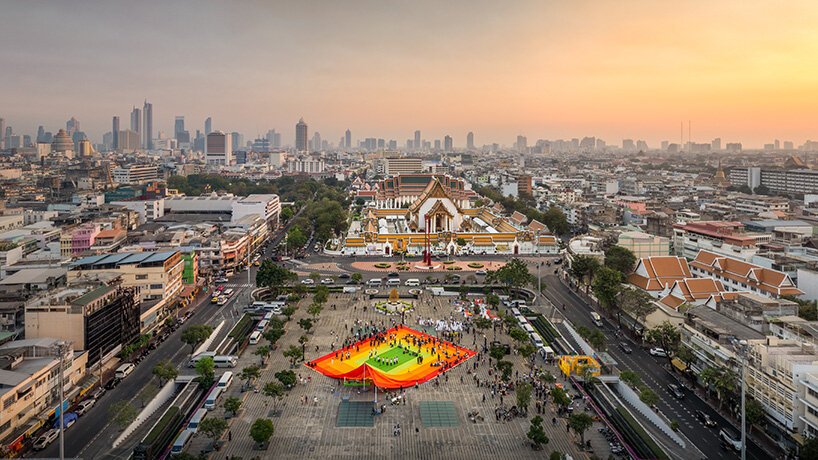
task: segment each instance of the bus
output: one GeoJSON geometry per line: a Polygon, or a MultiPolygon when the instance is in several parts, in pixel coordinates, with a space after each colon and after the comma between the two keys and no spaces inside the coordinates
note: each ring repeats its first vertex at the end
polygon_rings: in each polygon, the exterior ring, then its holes
{"type": "Polygon", "coordinates": [[[218,355],[213,358],[214,360],[215,367],[221,368],[224,367],[234,368],[237,364],[237,357],[232,355],[218,355]]]}
{"type": "Polygon", "coordinates": [[[225,371],[222,375],[218,382],[217,387],[222,389],[224,391],[231,385],[233,378],[233,372],[229,371],[225,371]]]}
{"type": "Polygon", "coordinates": [[[256,328],[257,331],[262,333],[265,332],[266,329],[269,323],[267,320],[261,320],[258,324],[256,328]]]}
{"type": "Polygon", "coordinates": [[[264,315],[263,320],[264,321],[268,321],[268,322],[272,320],[274,316],[274,313],[272,312],[268,312],[264,315]]]}
{"type": "Polygon", "coordinates": [[[592,319],[592,322],[598,327],[603,327],[602,319],[600,315],[599,314],[595,312],[591,312],[590,314],[592,319]]]}
{"type": "Polygon", "coordinates": [[[260,332],[258,331],[253,331],[249,338],[249,343],[252,345],[258,344],[262,336],[260,332]]]}
{"type": "Polygon", "coordinates": [[[218,387],[213,388],[208,395],[204,405],[204,408],[208,410],[215,410],[216,406],[219,396],[221,395],[222,389],[218,387]]]}
{"type": "Polygon", "coordinates": [[[171,450],[171,455],[177,455],[182,453],[194,433],[191,429],[186,429],[177,437],[175,441],[171,450]]]}
{"type": "Polygon", "coordinates": [[[201,422],[206,416],[208,410],[204,408],[199,408],[201,409],[197,409],[193,416],[191,418],[188,424],[187,429],[193,431],[193,433],[197,433],[198,427],[201,422]]]}

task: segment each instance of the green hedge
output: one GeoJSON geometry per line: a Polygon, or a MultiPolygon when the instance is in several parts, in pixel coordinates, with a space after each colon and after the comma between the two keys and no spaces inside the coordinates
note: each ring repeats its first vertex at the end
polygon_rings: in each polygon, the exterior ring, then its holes
{"type": "Polygon", "coordinates": [[[669,459],[665,452],[659,447],[653,439],[632,416],[625,408],[620,406],[616,408],[616,411],[626,420],[628,424],[637,434],[654,454],[655,458],[662,460],[667,460],[669,459]]]}
{"type": "Polygon", "coordinates": [[[241,339],[245,337],[249,333],[252,328],[253,324],[252,318],[248,315],[244,314],[237,324],[232,328],[228,335],[228,337],[235,339],[241,339]]]}
{"type": "Polygon", "coordinates": [[[148,445],[153,445],[163,433],[170,423],[175,419],[179,412],[179,408],[176,406],[171,406],[162,417],[146,437],[143,442],[148,445]]]}

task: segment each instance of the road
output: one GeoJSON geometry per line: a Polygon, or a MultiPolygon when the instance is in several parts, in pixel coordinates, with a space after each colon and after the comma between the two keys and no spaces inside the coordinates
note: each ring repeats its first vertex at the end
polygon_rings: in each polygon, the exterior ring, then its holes
{"type": "MultiPolygon", "coordinates": [[[[652,357],[647,350],[631,342],[632,354],[626,354],[616,344],[622,340],[615,335],[616,327],[605,319],[603,328],[609,345],[607,351],[619,364],[619,369],[628,369],[637,373],[645,384],[659,396],[660,400],[656,407],[669,418],[678,420],[681,431],[709,458],[733,459],[739,457],[735,452],[722,450],[718,436],[719,427],[730,426],[734,431],[739,432],[733,425],[694,393],[683,389],[685,396],[682,400],[675,399],[666,388],[667,384],[676,383],[676,378],[662,366],[668,362],[666,358],[652,357]],[[706,427],[697,420],[694,414],[698,409],[704,412],[717,422],[717,427],[711,428],[706,427]]],[[[556,306],[567,305],[562,312],[574,327],[584,326],[590,329],[595,328],[590,316],[591,307],[554,275],[547,275],[545,281],[547,287],[545,294],[556,306]]],[[[749,441],[746,458],[759,460],[769,458],[754,442],[749,441]]]]}

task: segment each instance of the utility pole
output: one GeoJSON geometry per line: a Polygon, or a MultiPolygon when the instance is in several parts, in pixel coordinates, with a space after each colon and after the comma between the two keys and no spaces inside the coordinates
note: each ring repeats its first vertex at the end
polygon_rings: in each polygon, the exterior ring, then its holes
{"type": "Polygon", "coordinates": [[[746,396],[745,385],[745,378],[746,356],[743,349],[742,351],[741,370],[741,460],[746,460],[746,451],[747,443],[745,403],[746,396]]]}
{"type": "Polygon", "coordinates": [[[56,342],[57,352],[59,355],[59,380],[60,390],[59,388],[60,398],[59,406],[60,412],[60,429],[59,444],[60,460],[65,460],[64,447],[65,417],[65,400],[64,389],[65,385],[64,378],[64,365],[65,347],[66,343],[63,341],[56,342]]]}

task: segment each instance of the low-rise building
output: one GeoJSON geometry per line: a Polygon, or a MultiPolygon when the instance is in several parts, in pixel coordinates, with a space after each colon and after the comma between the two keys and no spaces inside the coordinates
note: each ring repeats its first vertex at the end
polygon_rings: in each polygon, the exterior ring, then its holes
{"type": "Polygon", "coordinates": [[[618,238],[618,245],[630,250],[638,259],[646,257],[661,256],[667,256],[670,252],[670,240],[667,238],[648,234],[643,232],[630,231],[621,233],[618,238]]]}
{"type": "Polygon", "coordinates": [[[702,250],[713,252],[724,255],[748,260],[757,253],[759,244],[771,241],[771,234],[753,234],[745,232],[743,223],[737,222],[715,221],[699,221],[686,223],[674,224],[673,250],[676,255],[692,259],[702,250]]]}
{"type": "Polygon", "coordinates": [[[627,281],[637,287],[647,292],[657,298],[664,293],[667,294],[675,282],[692,277],[687,261],[681,257],[669,256],[640,258],[633,273],[628,276],[627,281]]]}
{"type": "Polygon", "coordinates": [[[775,298],[779,298],[786,295],[798,296],[804,294],[785,273],[756,265],[737,259],[702,250],[690,264],[693,275],[699,277],[710,277],[721,281],[728,290],[735,291],[747,291],[775,298]]]}

